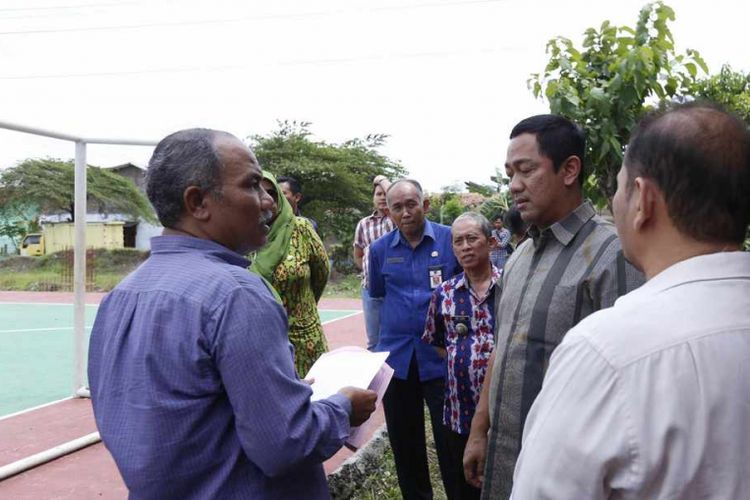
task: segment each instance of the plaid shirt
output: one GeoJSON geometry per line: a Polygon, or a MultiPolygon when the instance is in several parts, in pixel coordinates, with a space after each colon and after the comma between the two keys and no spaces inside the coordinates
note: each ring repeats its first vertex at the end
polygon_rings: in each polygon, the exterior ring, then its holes
{"type": "Polygon", "coordinates": [[[491,256],[494,258],[506,258],[508,255],[508,250],[510,245],[511,237],[511,233],[506,229],[504,228],[500,230],[494,229],[492,231],[492,236],[495,237],[498,243],[498,247],[491,248],[491,256]]]}
{"type": "Polygon", "coordinates": [[[367,288],[368,264],[368,253],[370,244],[382,236],[395,229],[395,225],[389,216],[381,215],[376,211],[370,215],[361,219],[356,226],[353,246],[363,249],[364,253],[362,263],[363,267],[362,284],[362,288],[367,288]]]}
{"type": "Polygon", "coordinates": [[[493,266],[490,286],[483,297],[478,297],[468,285],[463,272],[443,283],[434,291],[428,311],[422,341],[446,349],[445,393],[443,423],[454,432],[464,435],[469,435],[471,421],[480,397],[489,359],[494,346],[494,296],[502,271],[493,266]],[[464,332],[458,332],[456,327],[461,323],[468,329],[464,332]]]}

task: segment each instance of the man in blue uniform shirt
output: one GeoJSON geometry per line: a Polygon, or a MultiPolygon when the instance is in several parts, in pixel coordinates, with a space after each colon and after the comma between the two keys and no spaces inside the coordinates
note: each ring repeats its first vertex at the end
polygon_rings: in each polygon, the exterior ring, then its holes
{"type": "Polygon", "coordinates": [[[453,492],[448,466],[444,427],[442,423],[443,387],[443,361],[432,347],[421,342],[427,310],[433,289],[461,270],[453,253],[450,228],[424,219],[429,205],[418,182],[403,178],[393,183],[387,191],[388,212],[398,228],[372,243],[369,254],[369,292],[371,297],[383,297],[379,338],[375,351],[390,351],[387,362],[396,372],[383,399],[383,403],[390,442],[393,450],[400,489],[404,499],[432,498],[425,444],[424,401],[428,407],[445,491],[453,492]]]}
{"type": "Polygon", "coordinates": [[[352,427],[366,420],[375,407],[375,393],[347,387],[326,400],[310,402],[311,387],[296,377],[287,331],[287,316],[259,277],[246,271],[249,263],[242,255],[265,244],[272,200],[260,186],[261,170],[252,152],[236,138],[228,133],[194,128],[173,134],[159,142],[149,163],[147,193],[164,228],[163,236],[153,238],[150,258],[108,294],[100,306],[90,339],[88,373],[96,422],[103,441],[113,457],[133,499],[177,498],[202,500],[211,498],[308,499],[330,498],[322,462],[337,452],[352,427]]]}

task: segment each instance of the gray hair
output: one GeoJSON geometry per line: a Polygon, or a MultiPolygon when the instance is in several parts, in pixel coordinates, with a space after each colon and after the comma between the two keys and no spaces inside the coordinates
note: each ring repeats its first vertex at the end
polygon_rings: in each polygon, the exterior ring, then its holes
{"type": "Polygon", "coordinates": [[[413,179],[406,178],[398,179],[391,184],[386,191],[386,200],[389,208],[391,207],[389,194],[394,187],[401,183],[408,183],[412,185],[416,189],[419,199],[420,204],[424,201],[424,197],[423,190],[419,182],[413,179]]]}
{"type": "Polygon", "coordinates": [[[477,212],[468,211],[470,212],[465,212],[458,216],[453,222],[452,226],[461,221],[468,220],[475,222],[479,227],[482,233],[489,239],[492,235],[492,228],[487,218],[483,215],[477,212]]]}
{"type": "Polygon", "coordinates": [[[207,129],[195,128],[176,132],[162,139],[157,145],[149,162],[147,173],[147,195],[156,212],[158,219],[164,227],[173,227],[177,224],[184,212],[183,197],[184,191],[191,186],[197,186],[204,192],[218,198],[221,194],[221,184],[220,180],[222,163],[215,147],[216,138],[223,136],[234,137],[226,132],[207,129]]]}

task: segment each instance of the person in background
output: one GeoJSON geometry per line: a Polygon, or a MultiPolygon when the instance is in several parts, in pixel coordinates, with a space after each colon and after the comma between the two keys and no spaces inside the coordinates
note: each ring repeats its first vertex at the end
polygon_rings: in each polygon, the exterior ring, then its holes
{"type": "Polygon", "coordinates": [[[750,253],[741,251],[750,219],[750,132],[742,121],[711,105],[693,102],[647,116],[632,134],[617,181],[618,187],[612,203],[615,222],[626,257],[648,277],[646,284],[616,301],[614,307],[594,313],[571,330],[554,353],[540,393],[529,413],[514,480],[513,499],[557,498],[562,499],[747,499],[750,485],[750,253]]]}
{"type": "Polygon", "coordinates": [[[325,288],[330,270],[330,264],[322,242],[308,220],[294,215],[291,206],[283,195],[273,175],[268,172],[263,172],[262,186],[272,199],[272,220],[267,244],[254,255],[250,270],[266,278],[278,293],[288,316],[289,326],[289,338],[295,348],[295,366],[300,377],[304,377],[317,358],[329,349],[321,325],[317,304],[325,288]]]}
{"type": "Polygon", "coordinates": [[[511,252],[518,248],[528,237],[528,229],[529,225],[525,222],[523,220],[520,213],[515,205],[511,205],[511,207],[505,212],[503,220],[505,229],[506,227],[511,234],[510,248],[511,252]]]}
{"type": "Polygon", "coordinates": [[[302,190],[300,182],[296,178],[289,176],[279,176],[277,180],[278,185],[284,196],[292,207],[293,214],[298,217],[303,217],[310,221],[317,234],[318,231],[318,223],[312,218],[303,216],[300,210],[300,205],[303,198],[302,190]]]}
{"type": "Polygon", "coordinates": [[[448,467],[445,431],[442,421],[444,382],[443,361],[433,348],[421,342],[427,310],[433,290],[461,270],[452,250],[450,228],[430,221],[424,217],[429,205],[418,182],[410,179],[401,179],[394,182],[386,193],[389,213],[398,228],[370,244],[368,291],[371,297],[383,297],[379,340],[375,350],[390,352],[386,362],[394,369],[394,375],[383,398],[383,405],[401,493],[405,500],[432,498],[432,491],[427,460],[424,405],[427,404],[442,478],[446,491],[453,491],[451,474],[448,467]]]}
{"type": "Polygon", "coordinates": [[[422,341],[434,345],[445,359],[445,392],[443,408],[443,423],[446,427],[450,469],[453,476],[454,491],[448,493],[448,497],[457,500],[479,499],[481,490],[467,483],[463,471],[463,456],[472,418],[480,396],[489,359],[494,346],[494,307],[502,270],[492,264],[490,254],[493,243],[491,227],[487,219],[479,213],[467,212],[462,214],[453,222],[451,230],[453,251],[464,271],[435,289],[428,310],[422,341]]]}
{"type": "Polygon", "coordinates": [[[373,203],[374,209],[373,213],[361,219],[356,226],[353,245],[353,254],[355,265],[362,273],[361,294],[367,339],[367,349],[372,350],[377,344],[380,325],[380,311],[383,301],[381,297],[376,298],[370,297],[367,284],[368,272],[368,252],[370,244],[385,234],[393,230],[396,226],[387,214],[386,192],[391,183],[384,175],[377,175],[373,181],[373,203]]]}
{"type": "Polygon", "coordinates": [[[512,251],[511,242],[512,235],[508,230],[504,228],[503,216],[500,215],[493,220],[494,229],[492,230],[491,253],[490,255],[492,263],[497,269],[503,269],[505,262],[512,251]]]}
{"type": "Polygon", "coordinates": [[[169,135],[157,144],[148,166],[147,194],[164,229],[163,235],[151,239],[151,256],[107,295],[99,307],[90,338],[88,371],[94,415],[101,438],[112,456],[132,498],[172,498],[202,500],[212,498],[295,498],[330,499],[323,463],[341,447],[352,426],[360,425],[375,408],[376,393],[347,387],[328,399],[311,403],[312,388],[296,376],[286,329],[286,314],[261,279],[245,270],[249,263],[242,255],[265,244],[272,201],[261,187],[261,168],[250,149],[229,133],[205,129],[189,129],[169,135]]]}

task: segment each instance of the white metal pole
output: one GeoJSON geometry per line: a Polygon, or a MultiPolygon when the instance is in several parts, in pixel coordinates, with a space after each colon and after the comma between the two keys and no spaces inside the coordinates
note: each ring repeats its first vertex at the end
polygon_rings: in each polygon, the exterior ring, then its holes
{"type": "Polygon", "coordinates": [[[61,457],[102,441],[98,431],[87,435],[62,444],[6,465],[0,467],[0,481],[61,457]]]}
{"type": "Polygon", "coordinates": [[[74,396],[84,385],[84,358],[86,337],[85,326],[86,258],[86,224],[87,214],[86,193],[87,189],[86,148],[86,143],[78,140],[75,144],[75,187],[74,212],[75,216],[74,223],[75,234],[74,245],[74,362],[74,383],[73,392],[74,396]]]}

